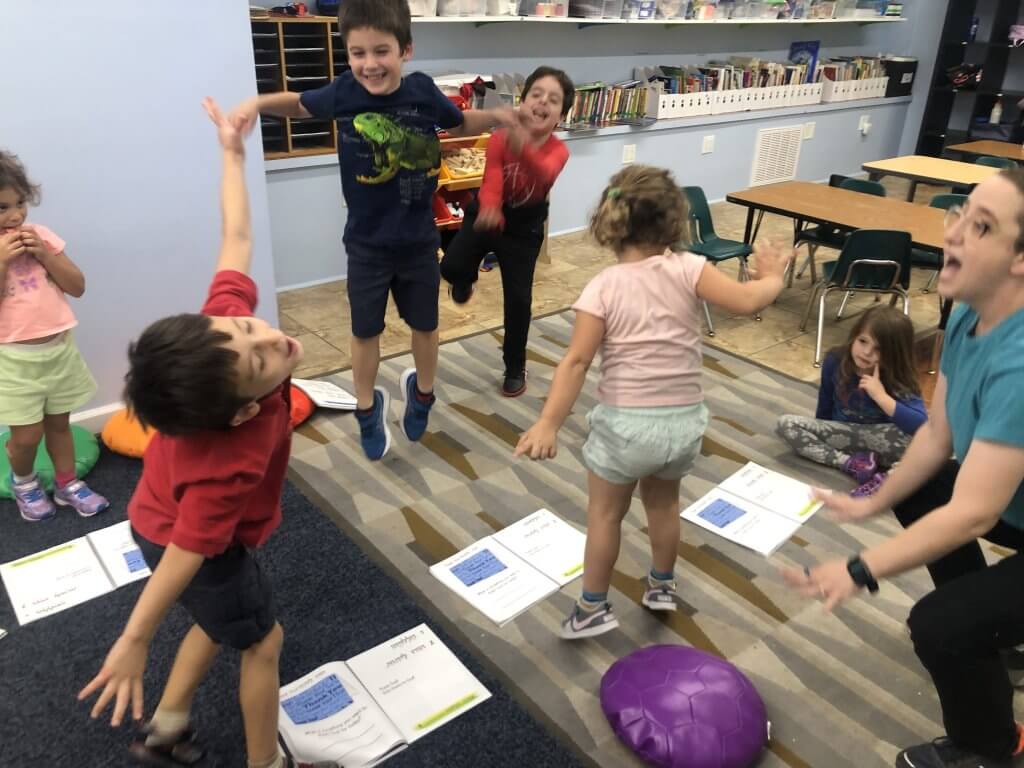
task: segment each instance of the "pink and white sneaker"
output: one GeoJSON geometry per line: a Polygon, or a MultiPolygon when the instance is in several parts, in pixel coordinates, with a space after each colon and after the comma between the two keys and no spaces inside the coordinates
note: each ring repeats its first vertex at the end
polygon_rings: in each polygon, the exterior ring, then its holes
{"type": "Polygon", "coordinates": [[[36,475],[23,482],[16,483],[12,473],[11,480],[11,489],[22,518],[29,522],[37,522],[53,518],[56,513],[55,507],[47,495],[36,475]]]}
{"type": "Polygon", "coordinates": [[[82,517],[90,517],[109,508],[109,503],[107,499],[91,490],[84,481],[79,479],[73,481],[62,487],[55,490],[54,495],[54,502],[59,506],[71,506],[82,517]]]}

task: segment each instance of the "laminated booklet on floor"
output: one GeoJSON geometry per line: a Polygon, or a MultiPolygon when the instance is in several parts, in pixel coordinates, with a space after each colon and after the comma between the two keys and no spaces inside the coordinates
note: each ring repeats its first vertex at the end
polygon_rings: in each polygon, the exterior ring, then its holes
{"type": "Polygon", "coordinates": [[[128,520],[23,558],[0,565],[0,576],[19,622],[23,625],[75,606],[134,581],[147,577],[150,573],[141,553],[131,536],[128,520]]]}
{"type": "Polygon", "coordinates": [[[821,508],[823,503],[812,498],[810,486],[788,477],[750,462],[680,513],[682,518],[732,541],[767,556],[772,554],[821,508]]]}
{"type": "Polygon", "coordinates": [[[279,733],[288,750],[298,762],[331,761],[341,768],[359,768],[377,765],[419,739],[491,697],[490,693],[424,623],[346,661],[330,662],[280,689],[279,733]]]}
{"type": "Polygon", "coordinates": [[[430,573],[499,626],[507,623],[582,574],[585,535],[547,510],[540,510],[504,529],[482,539],[430,568],[430,573]]]}
{"type": "Polygon", "coordinates": [[[316,406],[328,408],[351,411],[357,409],[357,399],[347,391],[331,382],[322,380],[313,380],[292,378],[291,383],[307,394],[316,406]]]}

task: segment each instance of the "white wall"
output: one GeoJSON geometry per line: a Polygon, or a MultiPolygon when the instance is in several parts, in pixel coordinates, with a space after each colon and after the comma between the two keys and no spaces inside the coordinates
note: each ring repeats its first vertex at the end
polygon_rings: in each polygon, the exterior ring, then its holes
{"type": "MultiPolygon", "coordinates": [[[[126,346],[149,322],[168,314],[199,309],[213,271],[219,243],[219,152],[213,130],[199,104],[209,94],[228,107],[255,90],[247,5],[243,0],[219,0],[203,4],[201,14],[159,3],[4,3],[0,50],[0,145],[19,154],[34,180],[43,185],[43,202],[29,217],[52,228],[67,241],[67,252],[86,274],[87,292],[72,305],[80,322],[76,338],[100,386],[92,408],[118,401],[126,367],[126,346]]],[[[256,137],[249,145],[248,176],[255,237],[253,273],[263,297],[259,315],[276,322],[277,314],[262,154],[256,137]]]]}

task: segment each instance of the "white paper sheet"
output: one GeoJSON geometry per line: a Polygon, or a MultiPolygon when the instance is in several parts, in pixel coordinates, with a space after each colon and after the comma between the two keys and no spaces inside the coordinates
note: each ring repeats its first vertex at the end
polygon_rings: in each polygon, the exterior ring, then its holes
{"type": "Polygon", "coordinates": [[[357,406],[357,399],[350,393],[338,386],[328,381],[291,378],[291,383],[306,393],[317,406],[341,410],[355,410],[357,406]]]}
{"type": "Polygon", "coordinates": [[[491,697],[490,693],[437,637],[425,623],[350,659],[348,666],[410,744],[491,697]]]}
{"type": "Polygon", "coordinates": [[[112,591],[114,587],[87,539],[82,537],[0,566],[0,575],[19,622],[23,625],[82,603],[112,591]]]}
{"type": "Polygon", "coordinates": [[[496,533],[492,537],[522,559],[562,587],[582,575],[586,535],[546,509],[541,509],[496,533]]]}
{"type": "Polygon", "coordinates": [[[119,587],[148,577],[151,573],[138,546],[132,537],[129,520],[88,534],[87,538],[90,542],[115,586],[119,587]]]}
{"type": "Polygon", "coordinates": [[[406,741],[344,662],[330,662],[280,689],[279,731],[291,754],[300,762],[332,761],[342,768],[360,768],[376,765],[406,747],[406,741]]]}
{"type": "Polygon", "coordinates": [[[800,523],[755,505],[717,487],[682,512],[681,516],[705,529],[766,556],[773,553],[799,529],[800,523]]]}
{"type": "Polygon", "coordinates": [[[800,523],[804,523],[822,507],[822,502],[812,499],[810,486],[774,471],[769,470],[751,461],[719,485],[720,488],[736,496],[800,523]]]}
{"type": "Polygon", "coordinates": [[[507,623],[536,603],[558,590],[558,584],[525,562],[495,539],[489,535],[449,558],[430,567],[430,573],[493,621],[500,625],[507,623]]]}

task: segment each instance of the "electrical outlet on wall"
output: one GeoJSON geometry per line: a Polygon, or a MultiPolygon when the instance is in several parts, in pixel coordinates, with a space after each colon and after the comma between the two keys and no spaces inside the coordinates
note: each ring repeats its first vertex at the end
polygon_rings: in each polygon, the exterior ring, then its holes
{"type": "Polygon", "coordinates": [[[703,154],[709,154],[714,152],[715,146],[715,135],[709,135],[703,137],[701,152],[703,154]]]}
{"type": "Polygon", "coordinates": [[[635,162],[636,158],[636,144],[627,144],[623,146],[622,161],[623,164],[629,164],[635,162]]]}
{"type": "Polygon", "coordinates": [[[813,139],[815,135],[816,122],[811,121],[804,123],[803,128],[802,138],[805,140],[813,139]]]}

